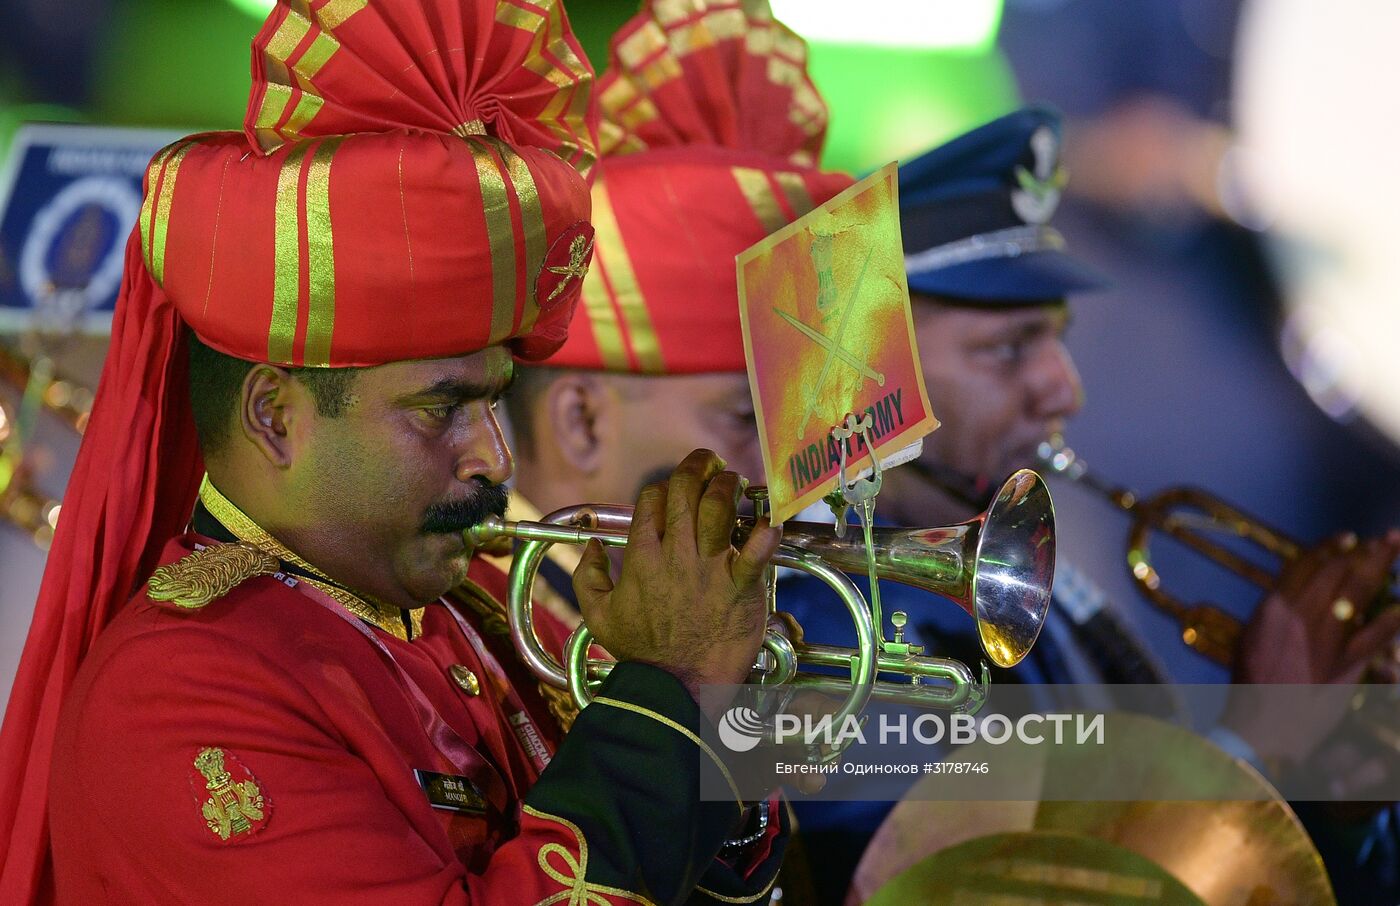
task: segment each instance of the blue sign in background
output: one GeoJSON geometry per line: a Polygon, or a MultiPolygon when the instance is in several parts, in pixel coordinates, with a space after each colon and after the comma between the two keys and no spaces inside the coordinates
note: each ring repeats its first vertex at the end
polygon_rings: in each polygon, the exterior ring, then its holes
{"type": "Polygon", "coordinates": [[[20,330],[39,322],[56,329],[101,332],[108,331],[121,277],[125,244],[140,211],[142,181],[151,156],[180,133],[107,127],[59,125],[26,125],[15,136],[0,185],[0,330],[20,330]]]}

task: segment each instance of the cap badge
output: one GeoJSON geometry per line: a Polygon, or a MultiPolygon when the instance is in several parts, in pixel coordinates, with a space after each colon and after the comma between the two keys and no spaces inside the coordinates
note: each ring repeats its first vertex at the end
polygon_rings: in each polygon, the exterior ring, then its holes
{"type": "Polygon", "coordinates": [[[1043,126],[1033,132],[1029,144],[1035,159],[1034,172],[1030,172],[1023,166],[1017,166],[1015,172],[1019,186],[1011,195],[1012,206],[1016,214],[1027,224],[1043,224],[1049,221],[1059,203],[1063,188],[1067,181],[1067,173],[1059,163],[1059,141],[1053,129],[1043,126]]]}
{"type": "Polygon", "coordinates": [[[271,809],[260,787],[249,771],[230,754],[218,747],[206,747],[199,752],[193,763],[197,774],[191,777],[191,785],[196,795],[196,801],[203,799],[201,810],[207,828],[222,841],[242,835],[250,835],[261,829],[267,822],[271,809]],[[203,791],[199,789],[199,780],[203,780],[203,791]]]}

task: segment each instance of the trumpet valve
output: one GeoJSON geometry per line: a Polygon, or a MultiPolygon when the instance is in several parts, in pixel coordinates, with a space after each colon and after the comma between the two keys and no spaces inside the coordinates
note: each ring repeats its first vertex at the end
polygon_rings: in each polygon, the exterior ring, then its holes
{"type": "Polygon", "coordinates": [[[883,647],[886,654],[898,657],[914,657],[923,654],[923,647],[909,643],[905,639],[905,627],[907,623],[907,614],[903,611],[896,611],[891,614],[890,619],[895,628],[894,641],[885,642],[883,647]]]}
{"type": "Polygon", "coordinates": [[[769,492],[766,485],[745,485],[743,492],[744,497],[750,501],[754,509],[754,517],[755,521],[762,518],[768,511],[769,492]]]}

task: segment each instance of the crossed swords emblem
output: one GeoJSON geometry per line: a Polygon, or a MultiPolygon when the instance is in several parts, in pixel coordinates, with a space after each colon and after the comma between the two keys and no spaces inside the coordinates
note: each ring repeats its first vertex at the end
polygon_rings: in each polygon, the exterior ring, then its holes
{"type": "Polygon", "coordinates": [[[546,304],[552,302],[570,287],[575,278],[582,280],[587,274],[589,266],[583,262],[593,245],[593,239],[580,234],[573,237],[570,247],[570,260],[565,266],[548,266],[546,270],[563,278],[556,285],[546,299],[546,304]]]}
{"type": "MultiPolygon", "coordinates": [[[[834,336],[828,336],[794,316],[776,307],[772,310],[805,337],[826,352],[817,381],[806,389],[803,415],[797,433],[799,439],[805,436],[806,427],[819,402],[820,391],[830,375],[833,365],[838,360],[861,376],[862,385],[867,378],[883,388],[886,376],[868,365],[863,354],[848,349],[843,341],[873,253],[873,249],[868,252],[845,300],[840,320],[834,336]]],[[[828,269],[818,265],[819,286],[835,286],[828,269]],[[823,268],[829,272],[822,274],[823,268]]]]}

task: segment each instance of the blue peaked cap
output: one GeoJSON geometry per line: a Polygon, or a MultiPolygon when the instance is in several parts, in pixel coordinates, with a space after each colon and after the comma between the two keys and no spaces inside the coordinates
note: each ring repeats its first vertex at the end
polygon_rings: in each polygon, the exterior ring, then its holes
{"type": "Polygon", "coordinates": [[[1058,113],[1043,107],[1026,107],[970,131],[899,168],[900,212],[908,281],[911,292],[945,296],[982,304],[1021,305],[1060,299],[1072,293],[1106,287],[1108,281],[1092,267],[1066,254],[1064,238],[1048,222],[1060,200],[1066,175],[1059,161],[1061,127],[1058,113]]]}

